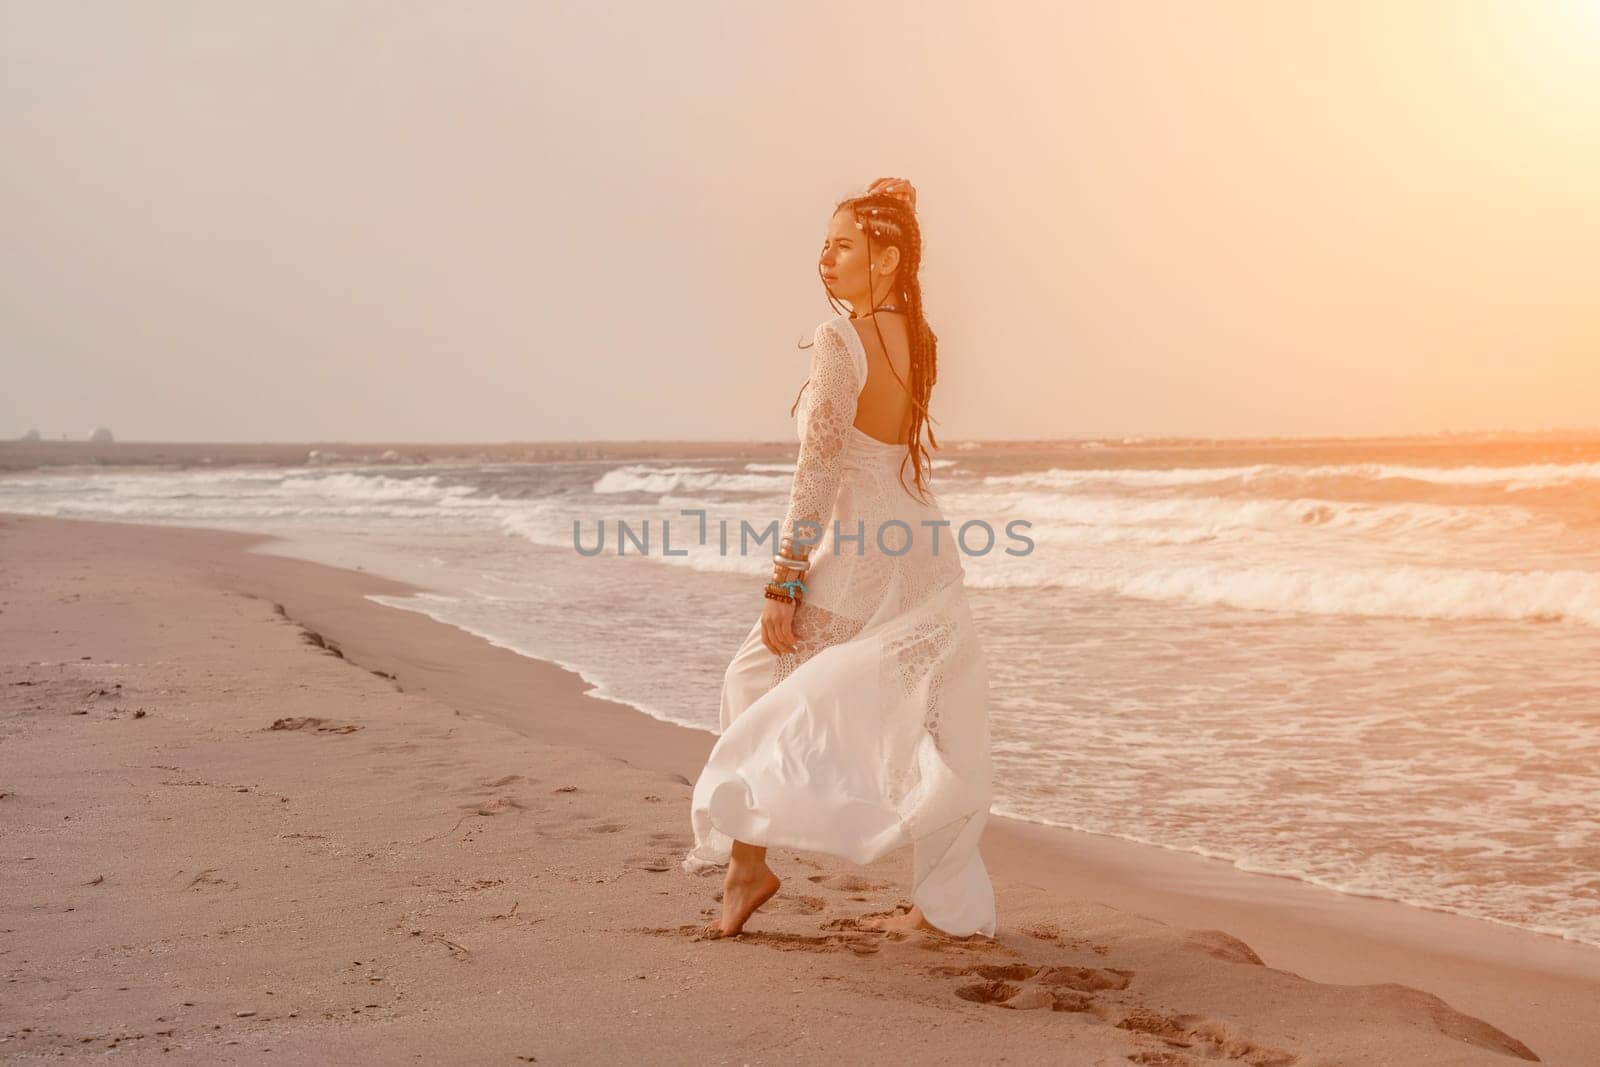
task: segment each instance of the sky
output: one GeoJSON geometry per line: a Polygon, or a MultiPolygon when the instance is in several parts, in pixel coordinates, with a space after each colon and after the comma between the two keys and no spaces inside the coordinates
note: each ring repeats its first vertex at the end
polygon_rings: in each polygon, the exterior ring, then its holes
{"type": "Polygon", "coordinates": [[[104,3],[0,0],[0,433],[80,438],[103,425],[121,440],[368,442],[794,439],[789,409],[806,375],[811,331],[833,315],[816,261],[832,205],[886,175],[913,180],[925,239],[924,299],[940,347],[933,430],[941,441],[1142,436],[1347,436],[1600,427],[1600,0],[1352,0],[1071,3],[491,2],[459,4],[309,0],[104,3]]]}

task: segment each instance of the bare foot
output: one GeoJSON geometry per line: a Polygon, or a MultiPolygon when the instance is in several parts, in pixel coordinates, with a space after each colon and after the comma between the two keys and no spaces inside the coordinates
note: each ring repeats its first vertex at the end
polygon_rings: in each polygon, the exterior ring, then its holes
{"type": "Polygon", "coordinates": [[[724,884],[721,922],[709,927],[720,935],[729,937],[737,935],[752,913],[775,894],[782,882],[763,861],[759,866],[731,865],[724,884]]]}
{"type": "Polygon", "coordinates": [[[919,906],[913,904],[909,911],[897,914],[868,916],[857,920],[857,924],[860,928],[885,931],[922,929],[943,932],[929,923],[919,906]]]}

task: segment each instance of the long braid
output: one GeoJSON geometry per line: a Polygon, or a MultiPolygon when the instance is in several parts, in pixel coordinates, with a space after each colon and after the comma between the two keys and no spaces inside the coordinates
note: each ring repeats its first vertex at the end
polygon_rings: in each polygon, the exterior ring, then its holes
{"type": "MultiPolygon", "coordinates": [[[[874,234],[887,239],[887,243],[901,250],[901,260],[896,272],[901,305],[906,308],[909,326],[911,384],[907,385],[889,359],[885,361],[897,381],[912,399],[911,425],[907,443],[908,453],[900,468],[902,487],[906,462],[911,462],[918,496],[926,503],[925,463],[931,468],[931,457],[920,441],[924,421],[929,421],[928,436],[934,448],[938,447],[931,425],[932,416],[928,409],[932,388],[937,376],[937,339],[925,319],[919,278],[922,250],[920,229],[913,210],[899,198],[880,194],[860,198],[853,202],[858,215],[865,209],[871,221],[862,228],[867,235],[867,257],[871,263],[871,239],[874,234]]],[[[889,351],[875,314],[872,320],[883,351],[889,351]]]]}
{"type": "MultiPolygon", "coordinates": [[[[913,275],[904,289],[904,299],[909,309],[913,329],[911,349],[912,395],[917,401],[912,410],[910,436],[908,446],[914,465],[914,480],[920,492],[925,492],[922,459],[931,467],[931,454],[922,446],[920,438],[933,387],[937,379],[937,339],[924,318],[920,279],[913,275]]],[[[931,413],[928,417],[927,433],[929,442],[936,451],[940,447],[933,433],[931,413]]],[[[905,465],[902,461],[902,478],[905,465]]]]}

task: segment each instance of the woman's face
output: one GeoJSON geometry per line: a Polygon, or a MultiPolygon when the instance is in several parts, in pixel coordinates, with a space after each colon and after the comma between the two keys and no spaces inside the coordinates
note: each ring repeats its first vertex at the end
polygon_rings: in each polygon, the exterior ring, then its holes
{"type": "Polygon", "coordinates": [[[835,298],[850,304],[853,310],[869,309],[875,306],[873,296],[880,296],[889,288],[891,273],[881,271],[898,260],[898,250],[875,242],[872,250],[877,271],[867,258],[867,243],[864,229],[858,229],[854,214],[847,207],[834,214],[830,220],[819,260],[820,273],[829,291],[835,298]]]}

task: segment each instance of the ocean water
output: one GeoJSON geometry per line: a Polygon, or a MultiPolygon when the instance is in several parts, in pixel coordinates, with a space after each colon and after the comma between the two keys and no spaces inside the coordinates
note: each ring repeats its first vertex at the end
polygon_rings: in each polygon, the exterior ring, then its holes
{"type": "MultiPolygon", "coordinates": [[[[1545,440],[1512,448],[1426,439],[1413,442],[1131,447],[1100,443],[942,450],[932,480],[948,519],[986,522],[998,535],[991,552],[961,556],[992,671],[997,813],[1228,859],[1239,867],[1600,944],[1600,440],[1545,440]],[[1033,546],[1028,547],[1005,530],[1016,519],[1033,546]]],[[[718,459],[273,469],[77,470],[0,477],[0,511],[263,531],[287,538],[267,551],[390,575],[427,588],[425,595],[376,598],[578,670],[599,694],[666,720],[714,732],[722,671],[760,611],[771,547],[738,554],[738,522],[761,528],[781,516],[793,466],[752,460],[733,445],[718,459]],[[649,541],[618,550],[618,520],[649,541]],[[574,544],[592,547],[604,522],[605,551],[584,556],[574,544]],[[730,552],[719,550],[721,522],[730,524],[730,552]]]]}

